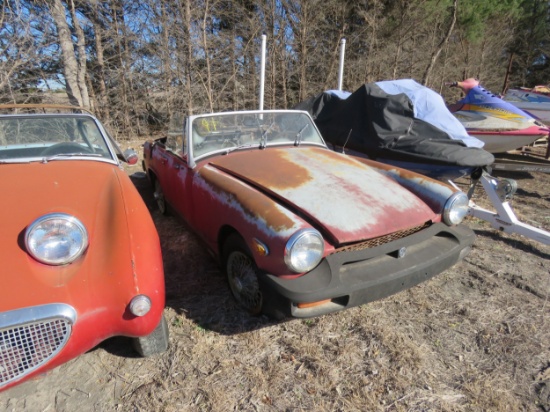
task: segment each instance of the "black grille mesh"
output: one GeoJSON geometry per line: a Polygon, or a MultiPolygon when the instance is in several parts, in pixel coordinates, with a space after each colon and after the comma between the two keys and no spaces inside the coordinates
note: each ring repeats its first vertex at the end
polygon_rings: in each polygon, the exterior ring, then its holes
{"type": "Polygon", "coordinates": [[[335,249],[334,253],[348,252],[357,251],[363,250],[369,248],[373,248],[406,237],[418,232],[430,226],[430,222],[405,230],[396,232],[376,238],[370,239],[366,241],[354,244],[348,245],[335,249]]]}

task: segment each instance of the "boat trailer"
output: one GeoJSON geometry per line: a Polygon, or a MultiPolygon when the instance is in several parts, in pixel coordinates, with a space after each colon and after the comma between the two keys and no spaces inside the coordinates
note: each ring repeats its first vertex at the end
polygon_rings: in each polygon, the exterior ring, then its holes
{"type": "Polygon", "coordinates": [[[545,150],[545,154],[543,155],[540,150],[536,152],[536,144],[524,147],[518,150],[511,151],[504,153],[498,153],[494,154],[495,158],[495,162],[491,166],[492,170],[497,170],[519,172],[535,172],[550,173],[550,145],[548,141],[548,137],[546,137],[544,142],[540,145],[539,149],[545,150]]]}
{"type": "MultiPolygon", "coordinates": [[[[472,173],[470,187],[467,194],[470,201],[468,215],[488,222],[496,229],[506,233],[515,233],[540,242],[546,245],[550,245],[550,232],[538,228],[519,221],[509,202],[513,197],[517,189],[517,182],[512,179],[492,177],[490,173],[492,169],[496,170],[550,173],[550,136],[545,137],[546,150],[545,159],[540,162],[536,161],[532,163],[524,161],[529,158],[524,157],[519,161],[510,161],[506,159],[500,159],[496,156],[496,163],[484,169],[478,169],[472,173]],[[495,211],[491,211],[478,206],[472,199],[474,190],[480,181],[495,211]]],[[[340,46],[340,61],[338,77],[338,90],[342,90],[343,66],[346,40],[342,38],[340,46]]],[[[451,185],[460,190],[453,181],[448,181],[451,185]]],[[[526,148],[522,148],[522,155],[526,155],[526,148]]]]}
{"type": "MultiPolygon", "coordinates": [[[[538,228],[519,221],[510,204],[511,201],[517,189],[517,183],[515,180],[506,178],[497,178],[493,176],[486,170],[480,170],[475,172],[471,177],[471,183],[467,194],[470,201],[468,215],[485,221],[491,224],[493,228],[506,233],[515,233],[542,243],[546,245],[550,245],[550,232],[538,228]],[[495,211],[488,210],[476,204],[472,198],[474,190],[480,182],[495,210],[495,211]]],[[[460,190],[453,182],[449,182],[456,188],[460,190]]]]}

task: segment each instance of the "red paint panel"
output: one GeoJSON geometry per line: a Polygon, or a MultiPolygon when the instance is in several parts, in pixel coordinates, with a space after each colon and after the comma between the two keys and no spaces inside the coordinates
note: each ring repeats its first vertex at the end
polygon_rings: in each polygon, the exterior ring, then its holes
{"type": "Polygon", "coordinates": [[[69,359],[76,353],[82,353],[108,337],[115,335],[142,336],[151,332],[158,323],[164,307],[164,281],[161,252],[157,233],[149,213],[136,189],[126,174],[114,164],[92,161],[54,161],[46,163],[12,164],[1,165],[3,178],[0,182],[1,193],[9,193],[9,200],[1,203],[0,211],[5,217],[0,245],[3,255],[2,289],[0,293],[0,312],[23,307],[52,303],[67,303],[76,309],[78,316],[73,337],[57,364],[69,359]],[[50,266],[39,263],[25,252],[23,236],[26,227],[38,217],[51,212],[63,212],[77,217],[86,226],[89,236],[89,247],[83,256],[73,263],[65,266],[50,266]],[[148,294],[153,302],[153,310],[143,318],[129,318],[125,313],[129,300],[138,293],[148,294]]]}
{"type": "Polygon", "coordinates": [[[215,158],[209,162],[222,170],[239,178],[279,199],[281,203],[297,210],[316,226],[331,234],[338,244],[355,242],[406,229],[437,218],[437,214],[426,205],[420,198],[388,176],[351,158],[326,149],[307,147],[287,148],[250,151],[215,158]]]}

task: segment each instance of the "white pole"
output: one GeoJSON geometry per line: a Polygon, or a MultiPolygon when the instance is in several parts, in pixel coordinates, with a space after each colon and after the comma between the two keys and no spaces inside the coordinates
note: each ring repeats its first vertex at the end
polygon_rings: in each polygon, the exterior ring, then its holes
{"type": "Polygon", "coordinates": [[[263,110],[264,104],[264,94],[265,72],[265,65],[266,43],[266,35],[264,34],[262,35],[261,54],[261,60],[260,87],[259,102],[260,100],[259,106],[259,110],[263,110]]]}
{"type": "Polygon", "coordinates": [[[344,60],[346,39],[342,37],[340,44],[340,60],[339,65],[338,86],[338,90],[342,91],[343,81],[344,60]]]}

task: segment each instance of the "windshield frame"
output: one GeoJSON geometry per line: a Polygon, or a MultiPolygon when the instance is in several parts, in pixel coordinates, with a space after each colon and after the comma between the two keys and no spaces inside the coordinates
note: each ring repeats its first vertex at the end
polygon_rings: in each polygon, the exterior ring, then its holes
{"type": "MultiPolygon", "coordinates": [[[[101,141],[106,151],[102,155],[81,153],[77,155],[76,154],[58,155],[53,154],[49,156],[41,154],[34,154],[29,156],[8,158],[0,158],[0,163],[19,163],[42,162],[47,162],[51,160],[91,160],[119,164],[119,158],[124,159],[123,153],[110,135],[97,118],[87,113],[20,113],[16,114],[0,114],[0,122],[4,119],[14,119],[24,121],[28,119],[40,121],[39,120],[71,119],[75,120],[82,119],[93,124],[97,130],[96,141],[101,141]]],[[[22,148],[41,147],[47,148],[50,142],[37,142],[35,143],[25,142],[20,144],[22,148]]],[[[0,145],[0,150],[17,150],[17,144],[0,145]]]]}
{"type": "MultiPolygon", "coordinates": [[[[249,111],[242,111],[220,112],[188,116],[184,124],[184,139],[187,145],[188,164],[190,168],[194,168],[199,160],[213,156],[228,154],[233,151],[246,149],[251,150],[264,150],[271,147],[296,146],[314,146],[327,148],[326,144],[309,113],[305,111],[297,110],[251,110],[249,111]],[[232,142],[239,138],[243,128],[249,127],[252,131],[255,127],[259,133],[258,140],[251,142],[238,144],[234,143],[227,146],[200,153],[193,139],[197,137],[197,127],[198,121],[204,120],[207,124],[209,119],[224,117],[239,116],[243,118],[248,117],[258,119],[262,119],[262,114],[273,121],[254,124],[242,125],[235,125],[233,130],[226,131],[210,130],[210,136],[215,135],[221,140],[225,138],[232,142]],[[306,116],[313,133],[317,133],[314,137],[315,141],[309,141],[303,138],[299,138],[295,135],[291,138],[275,141],[267,139],[267,134],[271,132],[277,117],[284,118],[285,115],[302,116],[306,116]]],[[[293,132],[289,130],[284,133],[291,135],[293,132]]]]}

